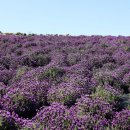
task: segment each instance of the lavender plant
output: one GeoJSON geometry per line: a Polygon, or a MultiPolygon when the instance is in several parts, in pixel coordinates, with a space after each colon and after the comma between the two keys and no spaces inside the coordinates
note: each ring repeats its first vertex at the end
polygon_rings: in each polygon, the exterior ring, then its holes
{"type": "Polygon", "coordinates": [[[83,94],[84,90],[83,88],[73,87],[66,84],[62,84],[56,87],[53,87],[49,89],[47,97],[48,103],[58,102],[63,104],[69,106],[73,105],[76,101],[77,97],[78,98],[83,94]]]}
{"type": "Polygon", "coordinates": [[[6,33],[0,33],[0,129],[4,130],[79,130],[130,130],[129,114],[130,74],[130,37],[118,36],[119,37],[111,36],[75,36],[65,35],[67,36],[59,35],[43,35],[16,33],[18,34],[6,33]]]}

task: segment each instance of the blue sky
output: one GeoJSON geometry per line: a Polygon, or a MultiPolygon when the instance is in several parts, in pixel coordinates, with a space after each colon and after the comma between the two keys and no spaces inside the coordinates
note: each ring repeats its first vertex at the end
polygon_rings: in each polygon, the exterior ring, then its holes
{"type": "Polygon", "coordinates": [[[59,34],[82,35],[119,35],[130,36],[130,0],[0,0],[0,30],[3,32],[15,32],[13,33],[20,32],[28,33],[47,34],[59,34]]]}

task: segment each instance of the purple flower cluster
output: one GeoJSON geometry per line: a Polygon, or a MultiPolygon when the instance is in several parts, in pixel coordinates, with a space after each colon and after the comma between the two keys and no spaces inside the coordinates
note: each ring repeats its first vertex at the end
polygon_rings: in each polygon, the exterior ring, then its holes
{"type": "Polygon", "coordinates": [[[49,35],[24,34],[20,33],[14,34],[9,33],[5,34],[0,33],[0,38],[0,129],[3,130],[129,130],[130,128],[130,50],[130,37],[126,37],[120,36],[116,37],[112,36],[91,36],[49,35]]]}
{"type": "Polygon", "coordinates": [[[37,109],[46,104],[46,103],[48,84],[43,83],[45,82],[40,82],[36,80],[29,80],[25,81],[21,80],[18,84],[15,84],[12,88],[11,86],[7,93],[3,97],[1,100],[1,104],[2,108],[11,112],[16,112],[19,116],[26,117],[31,117],[36,113],[36,109],[37,109]]]}
{"type": "Polygon", "coordinates": [[[130,128],[130,110],[123,110],[119,112],[116,112],[116,113],[111,123],[112,123],[112,128],[114,129],[125,130],[129,130],[130,128]]]}
{"type": "Polygon", "coordinates": [[[75,86],[71,86],[71,84],[60,84],[60,85],[56,87],[54,86],[48,90],[48,92],[47,99],[49,104],[50,102],[50,104],[54,102],[59,102],[65,105],[69,106],[73,105],[76,101],[76,99],[80,97],[84,92],[85,90],[82,88],[77,87],[75,86]]]}
{"type": "Polygon", "coordinates": [[[0,129],[3,130],[16,130],[20,128],[22,126],[18,119],[18,117],[15,113],[11,113],[7,111],[3,110],[0,110],[0,129]]]}
{"type": "Polygon", "coordinates": [[[107,102],[103,101],[102,99],[98,97],[94,97],[90,95],[85,95],[83,96],[79,99],[78,100],[76,104],[77,112],[77,114],[82,116],[87,115],[93,115],[93,116],[97,114],[99,114],[101,116],[105,116],[110,113],[112,112],[112,105],[111,105],[107,102]]]}

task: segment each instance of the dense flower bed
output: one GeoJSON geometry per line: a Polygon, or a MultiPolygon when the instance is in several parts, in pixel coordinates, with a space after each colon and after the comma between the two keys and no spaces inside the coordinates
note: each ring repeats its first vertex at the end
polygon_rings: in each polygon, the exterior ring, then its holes
{"type": "Polygon", "coordinates": [[[41,35],[27,35],[20,33],[16,34],[0,34],[0,130],[130,130],[130,37],[126,37],[120,36],[116,37],[112,36],[85,36],[41,35]]]}

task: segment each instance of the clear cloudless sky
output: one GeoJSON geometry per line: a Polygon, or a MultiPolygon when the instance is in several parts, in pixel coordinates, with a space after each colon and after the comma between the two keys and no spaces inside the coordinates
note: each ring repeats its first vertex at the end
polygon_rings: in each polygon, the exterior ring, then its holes
{"type": "Polygon", "coordinates": [[[0,0],[0,29],[3,33],[8,32],[14,32],[12,33],[21,32],[26,33],[47,34],[59,34],[82,35],[119,35],[130,36],[130,0],[0,0]]]}

